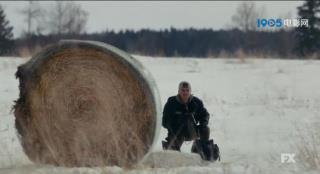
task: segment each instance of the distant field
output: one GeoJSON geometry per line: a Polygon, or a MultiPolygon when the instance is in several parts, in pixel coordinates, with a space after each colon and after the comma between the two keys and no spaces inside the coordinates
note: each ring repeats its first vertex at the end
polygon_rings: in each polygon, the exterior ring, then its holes
{"type": "MultiPolygon", "coordinates": [[[[10,111],[14,100],[18,98],[18,82],[14,76],[17,66],[28,59],[0,57],[0,173],[112,173],[224,173],[247,173],[251,174],[262,173],[317,173],[320,169],[320,89],[320,61],[310,60],[246,59],[242,61],[234,59],[152,58],[135,56],[151,73],[155,79],[160,92],[163,105],[168,97],[176,94],[178,82],[185,80],[191,82],[193,94],[201,98],[211,115],[210,123],[211,135],[221,148],[222,160],[223,161],[203,166],[198,165],[198,159],[189,154],[183,155],[190,152],[191,142],[184,144],[182,148],[183,154],[175,153],[156,158],[157,168],[140,167],[129,171],[116,167],[110,167],[89,169],[85,168],[71,169],[32,164],[24,154],[15,133],[13,114],[10,111]],[[294,153],[296,163],[281,164],[281,153],[294,153]],[[166,163],[169,157],[171,158],[170,164],[166,163]]],[[[155,151],[162,151],[161,141],[166,135],[166,130],[162,128],[155,151]]]]}

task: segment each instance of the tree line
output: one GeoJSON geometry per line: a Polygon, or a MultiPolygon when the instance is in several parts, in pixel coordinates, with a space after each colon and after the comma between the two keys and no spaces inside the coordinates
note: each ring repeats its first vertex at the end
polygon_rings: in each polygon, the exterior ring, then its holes
{"type": "Polygon", "coordinates": [[[127,30],[118,32],[110,31],[106,31],[101,33],[81,34],[48,35],[44,36],[33,35],[26,39],[20,39],[16,40],[17,47],[23,47],[30,44],[32,50],[36,49],[38,45],[46,45],[57,42],[61,39],[77,39],[101,41],[115,46],[132,54],[136,54],[154,56],[161,56],[170,57],[174,56],[187,57],[232,57],[236,56],[241,52],[248,55],[268,57],[287,57],[292,56],[291,52],[294,48],[296,40],[291,36],[295,35],[294,31],[285,31],[283,30],[274,32],[260,31],[251,31],[245,32],[238,29],[226,30],[220,30],[216,31],[211,29],[180,29],[172,28],[158,31],[146,29],[138,31],[127,30]]]}
{"type": "Polygon", "coordinates": [[[52,9],[46,11],[49,15],[43,15],[44,12],[38,7],[36,2],[29,1],[29,6],[21,11],[25,18],[27,26],[22,37],[13,40],[12,31],[13,27],[9,25],[9,21],[6,18],[4,11],[0,5],[0,55],[17,55],[21,56],[21,50],[27,50],[32,53],[43,47],[57,42],[61,39],[80,39],[100,41],[111,44],[132,54],[136,54],[152,56],[161,56],[170,57],[174,56],[187,57],[237,57],[242,56],[292,58],[319,57],[320,43],[320,2],[315,0],[306,0],[298,9],[298,13],[299,17],[309,19],[309,27],[299,27],[295,29],[265,30],[260,30],[256,28],[256,20],[257,16],[263,16],[261,10],[257,10],[254,3],[246,1],[240,4],[232,18],[234,26],[228,29],[215,30],[211,29],[196,29],[192,28],[184,29],[177,29],[172,27],[168,29],[160,30],[143,29],[138,31],[128,30],[124,30],[117,32],[111,30],[107,30],[103,32],[89,33],[85,33],[85,27],[88,17],[88,13],[79,6],[73,2],[56,2],[52,9]]]}

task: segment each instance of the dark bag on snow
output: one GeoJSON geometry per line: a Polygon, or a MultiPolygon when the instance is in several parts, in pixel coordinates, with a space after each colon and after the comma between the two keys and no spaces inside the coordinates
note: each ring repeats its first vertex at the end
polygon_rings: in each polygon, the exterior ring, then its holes
{"type": "Polygon", "coordinates": [[[212,139],[207,141],[202,140],[198,139],[194,141],[191,150],[191,152],[200,154],[201,158],[204,160],[210,161],[214,161],[219,160],[220,162],[220,153],[218,145],[214,143],[212,139]]]}

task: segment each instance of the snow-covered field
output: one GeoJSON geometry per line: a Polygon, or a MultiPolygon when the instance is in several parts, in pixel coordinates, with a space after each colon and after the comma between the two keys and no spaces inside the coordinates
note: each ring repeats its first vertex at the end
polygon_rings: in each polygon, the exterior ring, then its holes
{"type": "Polygon", "coordinates": [[[24,154],[15,132],[13,115],[10,111],[14,101],[18,96],[18,82],[14,76],[17,66],[28,60],[20,58],[0,58],[0,173],[114,173],[222,173],[226,174],[231,173],[248,174],[267,173],[319,173],[320,169],[320,82],[319,78],[320,70],[320,61],[312,60],[247,59],[243,63],[236,59],[151,58],[134,56],[148,68],[154,77],[158,86],[163,105],[168,97],[177,93],[177,85],[182,79],[191,82],[193,94],[201,98],[211,115],[210,125],[211,129],[211,135],[220,147],[222,158],[220,162],[212,163],[204,163],[200,161],[198,155],[190,154],[191,142],[185,143],[182,148],[183,153],[171,152],[162,152],[161,141],[166,135],[166,130],[162,128],[154,154],[141,165],[134,169],[130,170],[117,167],[91,168],[66,168],[32,164],[24,154]],[[281,163],[281,156],[285,153],[294,154],[295,163],[281,163]],[[155,168],[148,167],[152,162],[155,168]]]}

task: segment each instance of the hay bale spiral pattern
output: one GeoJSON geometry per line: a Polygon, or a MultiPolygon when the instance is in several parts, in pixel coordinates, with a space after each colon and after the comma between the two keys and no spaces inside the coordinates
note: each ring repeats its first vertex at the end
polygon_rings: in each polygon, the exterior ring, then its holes
{"type": "MultiPolygon", "coordinates": [[[[157,102],[154,97],[155,93],[150,84],[137,68],[137,66],[118,54],[119,50],[108,45],[101,45],[94,42],[76,41],[66,41],[50,47],[34,57],[25,64],[20,66],[16,74],[20,81],[20,96],[14,107],[16,120],[16,126],[24,151],[31,160],[38,163],[52,164],[60,166],[103,166],[107,165],[130,166],[138,162],[149,151],[156,136],[156,129],[157,102]]],[[[134,60],[129,56],[130,61],[134,60]]],[[[138,69],[142,65],[138,64],[138,69]]]]}

